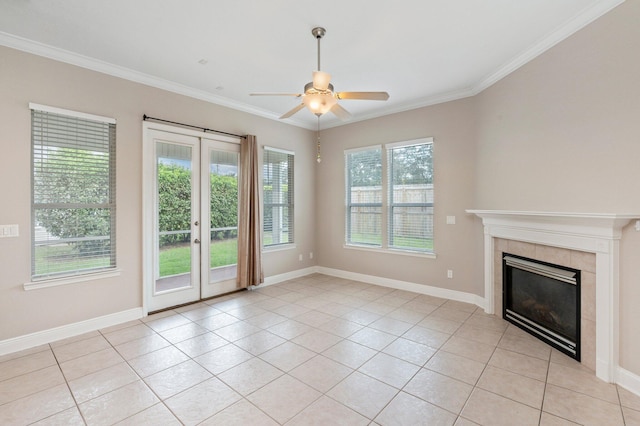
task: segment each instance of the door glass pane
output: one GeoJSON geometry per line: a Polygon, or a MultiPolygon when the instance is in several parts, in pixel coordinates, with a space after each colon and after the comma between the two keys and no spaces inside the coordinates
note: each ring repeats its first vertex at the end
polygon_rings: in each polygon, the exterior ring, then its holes
{"type": "Polygon", "coordinates": [[[158,142],[156,148],[156,158],[157,174],[156,178],[157,198],[157,219],[158,233],[157,238],[158,252],[155,289],[157,293],[191,286],[191,274],[192,254],[191,250],[192,196],[192,147],[158,142]]]}
{"type": "Polygon", "coordinates": [[[210,282],[216,282],[236,278],[238,213],[238,152],[212,151],[211,150],[209,158],[210,206],[210,282]]]}

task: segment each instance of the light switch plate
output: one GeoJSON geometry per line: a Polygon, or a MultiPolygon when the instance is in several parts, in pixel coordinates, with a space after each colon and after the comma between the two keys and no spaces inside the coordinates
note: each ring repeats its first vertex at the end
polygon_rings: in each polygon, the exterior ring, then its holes
{"type": "Polygon", "coordinates": [[[19,227],[16,223],[11,225],[0,225],[0,238],[13,237],[18,237],[19,235],[19,227]]]}
{"type": "Polygon", "coordinates": [[[450,224],[452,225],[456,223],[456,217],[454,216],[446,216],[446,224],[450,224]]]}

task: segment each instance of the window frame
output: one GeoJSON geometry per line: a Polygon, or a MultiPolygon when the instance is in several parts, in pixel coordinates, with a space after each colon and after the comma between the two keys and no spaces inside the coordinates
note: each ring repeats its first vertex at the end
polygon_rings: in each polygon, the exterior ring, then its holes
{"type": "MultiPolygon", "coordinates": [[[[263,150],[262,177],[263,205],[262,235],[263,249],[271,251],[295,247],[295,155],[296,152],[264,145],[263,150]],[[265,167],[267,166],[268,152],[276,154],[283,154],[287,156],[287,162],[292,169],[287,171],[288,180],[287,184],[287,198],[286,202],[267,202],[267,198],[265,192],[265,167]],[[265,238],[267,221],[265,220],[268,209],[272,209],[275,207],[286,208],[287,237],[287,241],[281,242],[277,242],[265,243],[265,238]]],[[[273,228],[270,232],[273,234],[273,228]]]]}
{"type": "MultiPolygon", "coordinates": [[[[415,203],[393,203],[392,184],[393,175],[390,160],[390,151],[399,148],[425,144],[432,144],[431,166],[433,169],[433,155],[434,137],[428,137],[415,139],[350,149],[344,150],[345,160],[345,221],[344,248],[380,252],[384,252],[414,256],[432,258],[436,258],[435,245],[435,238],[433,238],[434,246],[431,250],[413,249],[409,247],[395,246],[391,244],[393,240],[393,209],[397,207],[434,207],[435,202],[415,203]],[[382,166],[382,180],[381,184],[382,194],[382,203],[368,203],[360,204],[351,202],[351,191],[348,154],[365,151],[380,149],[382,166]],[[380,207],[382,215],[380,237],[381,245],[356,243],[350,242],[351,228],[351,212],[353,206],[380,207]]],[[[433,187],[435,192],[435,186],[432,182],[433,187]]]]}
{"type": "MultiPolygon", "coordinates": [[[[31,103],[29,107],[31,114],[31,163],[30,167],[31,175],[31,268],[30,272],[31,282],[24,284],[24,289],[28,290],[84,281],[118,275],[116,249],[116,120],[112,118],[31,103]],[[83,202],[73,202],[69,208],[74,210],[87,209],[103,209],[108,213],[106,217],[109,224],[109,248],[106,254],[109,264],[104,266],[86,267],[78,266],[74,269],[36,274],[36,246],[38,242],[36,234],[36,211],[54,208],[62,204],[58,202],[44,202],[36,203],[36,193],[37,189],[35,183],[36,149],[56,146],[48,141],[39,140],[39,145],[36,144],[36,130],[43,132],[51,129],[44,125],[38,128],[33,119],[46,117],[47,113],[59,120],[70,119],[97,122],[101,125],[107,125],[106,132],[107,136],[105,150],[108,155],[106,162],[108,168],[106,176],[107,182],[107,187],[102,187],[107,194],[107,200],[101,203],[83,202]]],[[[89,151],[88,146],[80,144],[79,147],[89,151]]],[[[76,239],[85,237],[79,235],[76,239]]]]}
{"type": "MultiPolygon", "coordinates": [[[[397,185],[393,182],[394,178],[394,166],[391,152],[396,149],[405,148],[421,145],[431,145],[431,152],[433,152],[433,138],[421,138],[421,139],[385,144],[387,171],[387,244],[389,249],[406,251],[429,254],[434,254],[434,249],[413,249],[407,246],[397,245],[393,243],[397,236],[394,233],[394,208],[405,208],[419,207],[434,208],[434,202],[418,202],[404,203],[394,202],[394,186],[397,185]]],[[[433,170],[433,153],[431,155],[432,168],[433,170]]]]}
{"type": "Polygon", "coordinates": [[[377,248],[383,248],[384,241],[383,234],[384,221],[382,217],[384,208],[384,163],[383,154],[384,150],[381,144],[371,146],[345,150],[345,183],[346,187],[345,191],[346,195],[345,200],[346,205],[345,220],[345,244],[352,247],[377,248]],[[351,185],[350,160],[350,155],[362,152],[371,151],[375,151],[380,150],[381,178],[380,176],[381,203],[356,203],[352,202],[352,190],[355,186],[351,185]],[[352,242],[352,210],[358,208],[379,208],[381,216],[381,227],[380,244],[357,242],[352,242]]]}

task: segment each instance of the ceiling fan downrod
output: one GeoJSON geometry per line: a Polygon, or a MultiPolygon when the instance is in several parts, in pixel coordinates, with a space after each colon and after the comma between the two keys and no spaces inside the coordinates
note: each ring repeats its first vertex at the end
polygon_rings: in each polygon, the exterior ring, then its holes
{"type": "Polygon", "coordinates": [[[311,30],[313,36],[317,39],[317,62],[318,64],[317,71],[321,71],[321,64],[320,57],[321,59],[320,50],[320,41],[325,34],[326,34],[326,30],[324,28],[320,27],[316,27],[311,30]]]}

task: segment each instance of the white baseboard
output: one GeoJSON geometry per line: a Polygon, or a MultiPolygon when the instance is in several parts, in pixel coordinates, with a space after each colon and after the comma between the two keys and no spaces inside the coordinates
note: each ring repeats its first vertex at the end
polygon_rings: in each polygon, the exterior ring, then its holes
{"type": "Polygon", "coordinates": [[[300,278],[315,273],[319,273],[336,277],[373,284],[396,289],[410,291],[417,293],[459,301],[474,304],[482,308],[485,307],[485,298],[474,294],[409,282],[363,274],[319,266],[315,266],[265,278],[265,282],[260,286],[267,286],[283,282],[292,279],[300,278]]]}
{"type": "MultiPolygon", "coordinates": [[[[310,267],[307,268],[267,277],[261,286],[267,286],[302,277],[315,273],[320,273],[336,277],[402,290],[474,304],[482,308],[485,306],[485,299],[478,295],[436,287],[397,280],[323,267],[310,267]]],[[[0,341],[0,356],[45,344],[141,318],[144,316],[143,308],[139,307],[87,320],[0,341]]],[[[635,394],[640,396],[640,376],[618,366],[615,382],[622,387],[635,394]]]]}
{"type": "Polygon", "coordinates": [[[354,280],[396,289],[409,291],[421,294],[464,302],[474,304],[482,308],[485,308],[485,298],[474,294],[414,283],[368,275],[346,271],[322,267],[317,267],[317,272],[324,274],[346,279],[354,280]]]}
{"type": "Polygon", "coordinates": [[[293,271],[282,274],[266,277],[265,278],[264,283],[260,284],[261,285],[257,287],[267,286],[280,283],[289,280],[299,278],[318,272],[318,267],[313,267],[307,268],[293,271]]]}
{"type": "Polygon", "coordinates": [[[633,373],[621,367],[618,367],[617,372],[616,383],[620,386],[633,393],[640,396],[640,376],[633,373]]]}
{"type": "Polygon", "coordinates": [[[0,341],[0,355],[11,353],[60,340],[93,331],[141,318],[144,316],[142,307],[131,309],[66,325],[45,330],[0,341]]]}
{"type": "MultiPolygon", "coordinates": [[[[89,332],[112,326],[122,323],[142,318],[146,315],[142,306],[125,311],[111,314],[37,332],[0,341],[0,356],[42,345],[89,332]]],[[[317,272],[317,267],[311,267],[277,275],[267,277],[261,286],[266,286],[309,275],[317,272]]]]}

